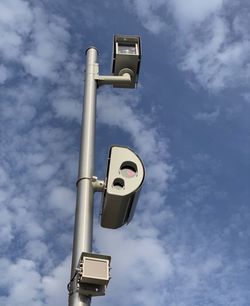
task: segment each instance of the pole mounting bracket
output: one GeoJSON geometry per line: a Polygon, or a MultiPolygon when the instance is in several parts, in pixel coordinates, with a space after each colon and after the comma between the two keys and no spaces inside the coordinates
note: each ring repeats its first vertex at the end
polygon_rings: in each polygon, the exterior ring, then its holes
{"type": "Polygon", "coordinates": [[[121,74],[122,75],[116,76],[102,76],[98,74],[96,74],[95,79],[97,82],[98,86],[105,85],[114,85],[112,86],[118,85],[123,86],[121,85],[127,86],[131,84],[132,80],[131,74],[133,74],[134,73],[130,70],[128,69],[121,74]]]}
{"type": "Polygon", "coordinates": [[[95,176],[93,176],[92,179],[92,185],[95,193],[96,192],[102,192],[104,191],[106,187],[105,182],[104,180],[97,180],[99,179],[95,176]]]}
{"type": "Polygon", "coordinates": [[[92,183],[92,185],[94,192],[103,192],[105,190],[106,184],[105,186],[105,181],[103,180],[97,180],[99,179],[95,176],[91,176],[93,177],[82,177],[77,180],[76,185],[77,187],[78,185],[78,183],[83,180],[90,180],[92,183]]]}

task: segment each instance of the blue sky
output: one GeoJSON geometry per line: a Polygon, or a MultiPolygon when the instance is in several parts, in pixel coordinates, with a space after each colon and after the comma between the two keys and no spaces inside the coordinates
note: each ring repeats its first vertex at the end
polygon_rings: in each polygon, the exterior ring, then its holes
{"type": "Polygon", "coordinates": [[[117,1],[53,0],[2,0],[0,4],[0,142],[0,208],[0,305],[9,306],[67,306],[66,284],[69,280],[75,203],[75,185],[77,174],[83,89],[84,52],[91,44],[99,48],[100,74],[110,74],[112,42],[113,34],[137,34],[142,36],[143,55],[138,88],[134,90],[103,88],[98,89],[96,149],[96,174],[100,179],[104,177],[109,146],[113,144],[127,145],[136,150],[145,162],[147,176],[133,222],[120,230],[105,230],[99,226],[100,196],[96,196],[95,207],[94,251],[112,256],[112,276],[106,296],[92,299],[92,306],[156,306],[248,306],[250,298],[250,249],[249,245],[250,231],[249,185],[250,177],[250,91],[249,87],[250,71],[250,8],[247,0],[213,0],[207,1],[191,0],[187,3],[183,0],[129,0],[117,1]]]}

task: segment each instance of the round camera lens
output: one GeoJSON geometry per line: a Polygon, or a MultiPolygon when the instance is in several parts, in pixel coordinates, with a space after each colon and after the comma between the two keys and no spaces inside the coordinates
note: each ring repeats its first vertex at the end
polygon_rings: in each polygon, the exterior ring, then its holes
{"type": "Polygon", "coordinates": [[[120,168],[120,173],[121,173],[123,177],[130,178],[132,178],[136,176],[137,172],[137,168],[136,164],[130,161],[127,161],[123,163],[120,168]]]}
{"type": "Polygon", "coordinates": [[[118,190],[123,189],[124,187],[124,180],[120,178],[116,178],[113,182],[113,188],[117,189],[118,190]]]}
{"type": "Polygon", "coordinates": [[[136,171],[135,173],[134,169],[130,168],[125,168],[121,170],[122,177],[123,176],[127,178],[131,178],[135,176],[136,175],[136,171]]]}

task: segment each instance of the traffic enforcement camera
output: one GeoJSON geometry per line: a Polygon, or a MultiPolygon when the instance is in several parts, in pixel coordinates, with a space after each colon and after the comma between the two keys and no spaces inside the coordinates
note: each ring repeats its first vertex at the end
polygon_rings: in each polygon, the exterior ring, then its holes
{"type": "Polygon", "coordinates": [[[113,75],[117,76],[122,75],[125,73],[129,73],[131,78],[131,82],[127,85],[114,85],[114,87],[131,88],[135,88],[136,84],[138,83],[138,79],[140,67],[141,57],[141,41],[139,36],[116,35],[114,36],[113,51],[113,60],[112,71],[113,75]]]}
{"type": "Polygon", "coordinates": [[[138,199],[140,190],[144,179],[145,173],[143,162],[137,154],[129,148],[121,146],[112,146],[110,149],[107,168],[106,181],[106,187],[103,196],[102,202],[101,227],[113,229],[118,228],[131,221],[133,217],[138,199]]]}

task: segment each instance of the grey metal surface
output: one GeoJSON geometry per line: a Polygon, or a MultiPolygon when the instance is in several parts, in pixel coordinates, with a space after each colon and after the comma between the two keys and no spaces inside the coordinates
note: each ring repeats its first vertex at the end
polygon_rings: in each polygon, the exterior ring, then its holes
{"type": "Polygon", "coordinates": [[[81,144],[79,162],[79,167],[77,189],[76,210],[75,217],[74,238],[72,256],[71,279],[75,278],[70,284],[69,306],[89,306],[91,301],[90,298],[79,295],[77,284],[77,278],[74,277],[78,262],[82,252],[92,252],[93,213],[93,196],[94,192],[92,183],[92,179],[94,168],[94,152],[95,132],[96,92],[97,84],[95,78],[95,66],[97,59],[97,50],[94,48],[89,48],[86,52],[86,69],[85,76],[84,99],[84,107],[82,119],[81,144]]]}

